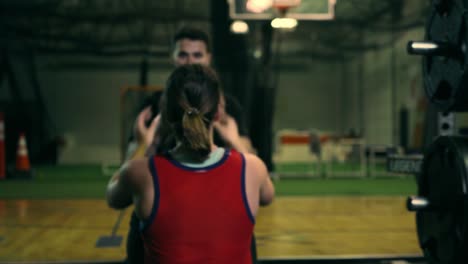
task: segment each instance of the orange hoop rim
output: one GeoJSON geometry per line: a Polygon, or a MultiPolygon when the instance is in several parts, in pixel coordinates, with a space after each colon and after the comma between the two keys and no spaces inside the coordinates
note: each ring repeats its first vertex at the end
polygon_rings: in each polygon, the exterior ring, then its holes
{"type": "Polygon", "coordinates": [[[300,5],[301,1],[293,1],[289,2],[292,4],[288,4],[281,1],[277,2],[278,1],[272,1],[272,7],[278,10],[282,11],[286,11],[291,8],[296,7],[299,5],[300,5]]]}

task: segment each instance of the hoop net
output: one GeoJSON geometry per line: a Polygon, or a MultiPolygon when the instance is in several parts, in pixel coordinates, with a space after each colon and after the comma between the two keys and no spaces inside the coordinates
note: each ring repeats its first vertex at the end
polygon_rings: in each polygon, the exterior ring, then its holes
{"type": "Polygon", "coordinates": [[[277,11],[281,16],[285,16],[289,9],[296,7],[301,4],[301,0],[273,0],[272,3],[272,7],[277,10],[277,11]]]}

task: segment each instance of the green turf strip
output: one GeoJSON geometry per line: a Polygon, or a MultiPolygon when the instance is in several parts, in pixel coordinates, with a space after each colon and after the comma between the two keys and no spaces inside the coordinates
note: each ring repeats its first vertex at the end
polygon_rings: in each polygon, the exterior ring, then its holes
{"type": "MultiPolygon", "coordinates": [[[[110,176],[103,174],[100,166],[87,165],[85,166],[73,166],[39,167],[35,169],[35,174],[32,180],[18,180],[14,179],[0,180],[0,199],[104,199],[106,186],[110,176]]],[[[314,196],[337,195],[347,195],[351,196],[360,195],[409,195],[417,193],[417,187],[415,181],[412,177],[402,178],[385,178],[363,179],[359,178],[351,179],[334,178],[330,179],[294,179],[282,177],[278,180],[275,180],[276,193],[280,196],[292,196],[305,195],[314,196]]]]}
{"type": "Polygon", "coordinates": [[[12,178],[0,181],[0,198],[9,199],[100,199],[104,199],[105,195],[105,190],[107,183],[111,175],[104,175],[100,165],[67,165],[65,166],[42,166],[33,169],[33,179],[16,179],[12,178]]]}
{"type": "Polygon", "coordinates": [[[13,182],[0,182],[0,199],[101,199],[105,199],[105,183],[71,183],[44,183],[32,181],[27,182],[25,181],[22,182],[17,181],[13,182]]]}
{"type": "Polygon", "coordinates": [[[35,169],[35,178],[33,179],[43,182],[62,182],[66,183],[71,182],[107,182],[111,176],[103,174],[101,166],[97,165],[62,165],[60,166],[45,166],[39,167],[35,169]]]}
{"type": "Polygon", "coordinates": [[[357,179],[282,179],[275,181],[276,195],[286,195],[290,196],[297,195],[307,195],[316,196],[337,195],[337,196],[344,195],[348,196],[371,195],[407,195],[416,194],[417,188],[415,181],[411,178],[404,178],[366,179],[355,178],[357,179]]]}

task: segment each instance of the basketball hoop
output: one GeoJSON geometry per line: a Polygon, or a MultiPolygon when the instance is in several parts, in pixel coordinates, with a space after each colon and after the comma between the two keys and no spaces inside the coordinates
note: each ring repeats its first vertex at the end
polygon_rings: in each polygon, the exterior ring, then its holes
{"type": "Polygon", "coordinates": [[[273,0],[272,2],[272,6],[277,12],[280,18],[281,17],[285,17],[287,13],[289,10],[290,9],[299,5],[300,5],[301,1],[302,0],[273,0]]]}

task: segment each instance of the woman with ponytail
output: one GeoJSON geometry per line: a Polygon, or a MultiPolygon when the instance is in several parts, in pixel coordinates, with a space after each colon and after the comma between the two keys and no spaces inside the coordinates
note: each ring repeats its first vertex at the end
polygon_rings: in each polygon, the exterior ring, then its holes
{"type": "MultiPolygon", "coordinates": [[[[134,204],[136,214],[141,222],[140,226],[145,248],[145,263],[234,263],[239,264],[252,262],[250,247],[256,215],[260,205],[267,205],[272,202],[274,195],[274,188],[264,163],[255,155],[216,146],[213,142],[214,122],[219,118],[222,107],[222,94],[217,76],[210,67],[198,65],[188,65],[177,68],[170,76],[162,96],[158,146],[175,140],[176,144],[168,151],[159,151],[153,157],[128,161],[110,180],[107,190],[107,200],[110,208],[121,209],[134,204]]],[[[161,150],[168,150],[164,146],[161,150]]]]}

